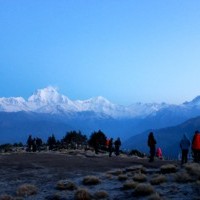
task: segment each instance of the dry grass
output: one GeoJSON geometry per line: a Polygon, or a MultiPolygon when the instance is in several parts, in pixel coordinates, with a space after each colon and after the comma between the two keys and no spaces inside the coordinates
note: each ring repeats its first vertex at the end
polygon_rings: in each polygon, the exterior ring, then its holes
{"type": "Polygon", "coordinates": [[[126,171],[129,172],[143,172],[141,173],[146,172],[146,169],[142,166],[144,165],[136,165],[126,168],[126,171]]]}
{"type": "Polygon", "coordinates": [[[94,193],[94,194],[95,199],[104,199],[109,197],[107,196],[109,196],[107,192],[103,190],[99,191],[98,191],[94,193]]]}
{"type": "Polygon", "coordinates": [[[177,166],[172,164],[165,164],[167,165],[162,165],[160,169],[162,171],[160,172],[164,174],[169,173],[175,173],[177,170],[177,166]]]}
{"type": "Polygon", "coordinates": [[[196,163],[188,163],[184,165],[189,174],[193,175],[198,179],[200,179],[200,164],[196,163]]]}
{"type": "Polygon", "coordinates": [[[17,193],[18,196],[24,196],[22,197],[26,196],[29,196],[37,194],[37,187],[33,185],[29,184],[24,184],[20,186],[19,185],[19,189],[18,187],[16,194],[17,193]]]}
{"type": "Polygon", "coordinates": [[[128,179],[127,175],[123,174],[122,174],[118,176],[118,180],[123,181],[128,179]]]}
{"type": "Polygon", "coordinates": [[[147,176],[141,173],[137,174],[136,173],[133,177],[133,180],[139,182],[145,182],[147,180],[147,176]]]}
{"type": "Polygon", "coordinates": [[[119,169],[115,169],[117,170],[108,171],[107,174],[109,174],[117,176],[121,174],[123,174],[123,170],[119,169]]]}
{"type": "Polygon", "coordinates": [[[141,183],[137,185],[135,189],[134,194],[137,196],[146,196],[151,194],[154,193],[154,188],[148,183],[141,183]]]}
{"type": "Polygon", "coordinates": [[[59,181],[58,182],[56,188],[56,189],[61,190],[73,190],[77,189],[77,186],[75,185],[76,184],[68,180],[61,180],[59,181]]]}
{"type": "Polygon", "coordinates": [[[158,185],[162,183],[166,182],[166,176],[162,175],[155,175],[155,177],[154,175],[150,181],[151,184],[154,185],[158,185]]]}
{"type": "Polygon", "coordinates": [[[139,184],[133,181],[126,181],[123,185],[123,189],[126,190],[137,188],[135,187],[139,184]]]}
{"type": "Polygon", "coordinates": [[[174,175],[175,181],[179,183],[184,183],[193,181],[193,178],[186,172],[179,172],[175,174],[174,175]]]}
{"type": "Polygon", "coordinates": [[[86,176],[85,178],[84,176],[83,183],[85,185],[95,185],[100,183],[101,182],[99,178],[95,176],[86,176]]]}
{"type": "Polygon", "coordinates": [[[83,189],[78,189],[75,194],[74,197],[75,200],[91,200],[92,199],[91,195],[88,191],[87,189],[81,188],[83,189]]]}
{"type": "Polygon", "coordinates": [[[162,199],[158,193],[153,193],[155,194],[150,195],[148,199],[149,200],[161,200],[162,199]]]}
{"type": "Polygon", "coordinates": [[[7,194],[3,194],[1,195],[0,196],[0,200],[13,200],[15,199],[11,196],[7,194]]]}

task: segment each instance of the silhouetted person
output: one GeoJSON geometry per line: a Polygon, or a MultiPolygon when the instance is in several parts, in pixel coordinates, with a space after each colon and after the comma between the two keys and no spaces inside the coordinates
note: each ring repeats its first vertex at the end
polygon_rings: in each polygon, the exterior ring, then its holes
{"type": "Polygon", "coordinates": [[[113,139],[112,137],[109,141],[108,149],[109,151],[109,157],[113,156],[112,155],[113,147],[113,139]]]}
{"type": "Polygon", "coordinates": [[[194,160],[194,162],[200,162],[200,133],[197,129],[197,131],[195,131],[195,133],[193,137],[192,144],[192,148],[194,160]]]}
{"type": "Polygon", "coordinates": [[[150,157],[149,162],[153,162],[154,160],[155,153],[156,147],[156,141],[154,137],[153,132],[150,132],[148,138],[148,145],[150,149],[150,157]]]}
{"type": "Polygon", "coordinates": [[[180,146],[182,151],[181,164],[187,163],[188,158],[188,154],[190,145],[190,142],[185,133],[183,136],[183,137],[180,142],[180,146]]]}
{"type": "Polygon", "coordinates": [[[114,141],[115,149],[115,153],[117,157],[119,155],[119,151],[121,144],[121,143],[119,136],[115,142],[114,141]]]}
{"type": "Polygon", "coordinates": [[[32,148],[33,142],[32,135],[29,135],[27,142],[28,148],[29,153],[31,150],[32,152],[32,148]]]}
{"type": "Polygon", "coordinates": [[[36,141],[35,137],[33,140],[33,146],[32,151],[35,152],[36,152],[37,148],[36,141]]]}
{"type": "Polygon", "coordinates": [[[160,158],[158,159],[163,159],[162,152],[161,148],[159,146],[156,150],[156,157],[160,158]]]}

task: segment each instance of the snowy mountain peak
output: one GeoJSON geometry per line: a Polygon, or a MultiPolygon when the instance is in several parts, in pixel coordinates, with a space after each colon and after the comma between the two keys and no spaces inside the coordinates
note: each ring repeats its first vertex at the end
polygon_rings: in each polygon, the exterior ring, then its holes
{"type": "Polygon", "coordinates": [[[50,86],[48,87],[47,87],[43,89],[38,89],[33,95],[28,98],[28,102],[43,103],[57,103],[55,104],[63,103],[68,101],[68,98],[58,93],[57,88],[50,86]]]}

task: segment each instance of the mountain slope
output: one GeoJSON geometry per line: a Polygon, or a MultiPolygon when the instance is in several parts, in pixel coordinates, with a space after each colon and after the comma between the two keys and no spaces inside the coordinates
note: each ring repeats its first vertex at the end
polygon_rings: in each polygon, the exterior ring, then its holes
{"type": "Polygon", "coordinates": [[[130,138],[124,142],[124,148],[129,149],[137,149],[144,152],[148,153],[149,149],[147,145],[147,140],[149,132],[152,131],[154,132],[154,135],[157,141],[157,147],[161,147],[163,151],[164,156],[172,158],[178,158],[178,154],[180,153],[180,148],[179,144],[182,137],[185,132],[191,141],[195,130],[200,130],[200,117],[196,117],[186,121],[185,122],[181,124],[176,126],[159,129],[152,129],[144,132],[140,134],[134,136],[130,138]]]}

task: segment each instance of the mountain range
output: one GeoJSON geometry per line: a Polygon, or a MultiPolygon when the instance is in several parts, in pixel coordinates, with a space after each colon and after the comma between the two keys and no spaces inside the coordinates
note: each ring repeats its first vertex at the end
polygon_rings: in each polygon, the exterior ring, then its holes
{"type": "MultiPolygon", "coordinates": [[[[0,98],[0,143],[11,142],[25,142],[29,134],[31,134],[45,139],[53,133],[59,138],[63,137],[67,131],[78,130],[89,136],[92,132],[100,129],[109,137],[121,137],[122,141],[131,140],[130,138],[135,136],[149,129],[160,129],[180,124],[189,119],[200,116],[200,96],[198,96],[191,101],[178,105],[163,103],[136,103],[126,106],[114,104],[105,98],[100,96],[84,100],[71,100],[66,96],[60,94],[56,88],[50,86],[43,89],[40,89],[33,93],[27,100],[21,97],[0,98]]],[[[129,144],[125,142],[128,149],[129,144]]]]}

